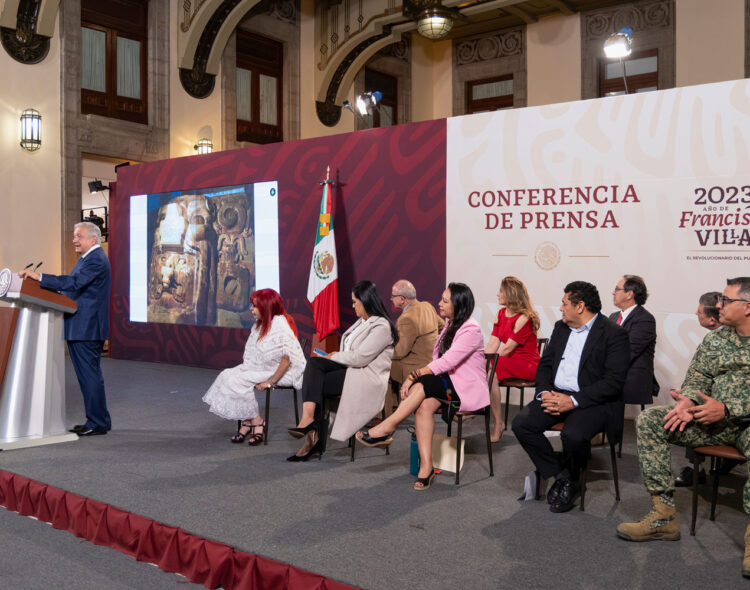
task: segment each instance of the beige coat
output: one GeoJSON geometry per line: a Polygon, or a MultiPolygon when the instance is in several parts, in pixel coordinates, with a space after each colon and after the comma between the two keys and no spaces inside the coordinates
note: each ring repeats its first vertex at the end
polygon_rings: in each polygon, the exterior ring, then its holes
{"type": "Polygon", "coordinates": [[[346,440],[359,430],[382,410],[389,376],[393,351],[393,340],[389,323],[384,317],[372,316],[366,320],[359,319],[343,334],[342,343],[348,334],[365,322],[365,326],[354,338],[350,345],[349,350],[332,353],[329,358],[348,367],[336,418],[331,433],[331,438],[342,441],[346,440]]]}
{"type": "Polygon", "coordinates": [[[432,361],[432,353],[439,334],[444,325],[443,319],[438,316],[433,305],[428,302],[415,300],[403,310],[396,323],[399,339],[394,351],[391,372],[391,378],[398,383],[402,383],[411,371],[424,367],[432,361]]]}

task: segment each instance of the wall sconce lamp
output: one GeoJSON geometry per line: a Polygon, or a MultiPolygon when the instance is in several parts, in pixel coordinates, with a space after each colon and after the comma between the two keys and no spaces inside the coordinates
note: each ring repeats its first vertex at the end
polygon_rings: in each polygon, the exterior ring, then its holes
{"type": "Polygon", "coordinates": [[[20,133],[21,138],[20,145],[23,149],[31,152],[36,151],[40,148],[42,143],[41,138],[41,116],[39,112],[34,109],[27,109],[22,112],[20,119],[21,128],[20,133]]]}
{"type": "Polygon", "coordinates": [[[207,154],[212,153],[213,149],[213,144],[211,140],[207,138],[201,138],[194,147],[198,154],[207,154]]]}
{"type": "Polygon", "coordinates": [[[625,94],[629,93],[626,76],[626,72],[623,58],[632,54],[632,36],[633,30],[629,27],[623,27],[617,32],[612,34],[606,39],[603,47],[606,57],[612,59],[619,59],[621,66],[623,80],[625,88],[625,94]]]}

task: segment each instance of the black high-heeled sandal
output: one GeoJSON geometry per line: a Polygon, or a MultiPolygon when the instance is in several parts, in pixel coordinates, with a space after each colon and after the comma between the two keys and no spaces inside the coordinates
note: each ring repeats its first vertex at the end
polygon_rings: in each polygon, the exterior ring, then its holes
{"type": "Polygon", "coordinates": [[[252,430],[254,425],[247,421],[242,421],[241,426],[238,430],[236,434],[231,437],[231,442],[236,444],[243,443],[248,435],[252,430]],[[248,428],[247,432],[242,433],[242,428],[248,428]]]}
{"type": "Polygon", "coordinates": [[[303,437],[309,432],[315,428],[315,420],[308,425],[309,426],[303,427],[295,427],[287,429],[289,434],[293,437],[298,439],[303,437]]]}
{"type": "Polygon", "coordinates": [[[423,491],[428,489],[432,484],[435,478],[435,472],[433,468],[430,473],[427,477],[423,478],[417,478],[414,484],[414,491],[423,491]]]}
{"type": "Polygon", "coordinates": [[[369,435],[369,431],[361,431],[361,437],[355,436],[355,439],[362,444],[369,447],[386,448],[394,441],[391,433],[380,437],[372,437],[369,435]]]}
{"type": "Polygon", "coordinates": [[[258,445],[262,443],[266,435],[266,424],[264,420],[259,424],[252,424],[249,434],[248,446],[254,446],[258,445]],[[256,431],[257,427],[261,429],[260,435],[256,431]]]}

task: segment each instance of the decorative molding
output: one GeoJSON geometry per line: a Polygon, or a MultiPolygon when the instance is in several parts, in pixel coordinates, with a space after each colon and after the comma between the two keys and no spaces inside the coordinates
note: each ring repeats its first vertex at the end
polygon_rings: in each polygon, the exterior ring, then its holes
{"type": "Polygon", "coordinates": [[[316,101],[316,112],[321,123],[329,127],[333,127],[339,122],[341,115],[342,107],[336,105],[332,102],[326,101],[327,102],[316,101]]]}
{"type": "Polygon", "coordinates": [[[454,43],[455,65],[459,67],[480,62],[489,61],[511,56],[524,54],[525,28],[516,28],[477,38],[459,41],[454,43]]]}
{"type": "Polygon", "coordinates": [[[394,58],[407,63],[411,63],[411,41],[409,36],[405,35],[397,42],[389,45],[380,50],[376,55],[378,56],[394,58]]]}
{"type": "Polygon", "coordinates": [[[339,64],[333,75],[326,91],[326,98],[324,102],[316,101],[316,110],[319,120],[325,125],[331,127],[337,124],[341,114],[341,107],[335,105],[335,100],[341,83],[348,70],[358,56],[371,45],[376,42],[391,35],[391,25],[385,25],[380,34],[368,37],[361,42],[350,51],[339,64]]]}
{"type": "Polygon", "coordinates": [[[635,33],[647,30],[651,31],[661,28],[674,28],[674,15],[673,0],[651,0],[646,2],[638,2],[631,5],[614,7],[609,9],[583,13],[582,24],[582,34],[584,41],[594,41],[603,40],[611,34],[626,26],[631,27],[635,33]]]}
{"type": "Polygon", "coordinates": [[[16,26],[15,30],[4,27],[0,28],[0,41],[8,54],[15,60],[24,64],[35,64],[41,62],[48,55],[50,47],[50,38],[36,34],[36,29],[40,6],[40,2],[33,0],[21,0],[18,6],[16,26]]]}
{"type": "MultiPolygon", "coordinates": [[[[206,73],[206,68],[213,45],[220,30],[229,15],[237,6],[241,0],[223,0],[211,16],[202,32],[193,57],[193,67],[189,70],[185,68],[180,68],[180,80],[183,87],[189,95],[199,99],[208,97],[213,90],[215,83],[215,75],[206,73]]],[[[253,12],[257,8],[257,4],[249,13],[253,12]]]]}
{"type": "Polygon", "coordinates": [[[467,82],[498,76],[513,75],[513,107],[518,108],[527,106],[527,68],[526,45],[526,26],[519,26],[492,32],[483,35],[454,40],[453,63],[453,116],[460,116],[466,114],[466,90],[467,82]]]}
{"type": "Polygon", "coordinates": [[[182,22],[180,25],[181,32],[188,32],[193,22],[201,7],[205,2],[207,0],[183,0],[183,17],[182,22]]]}

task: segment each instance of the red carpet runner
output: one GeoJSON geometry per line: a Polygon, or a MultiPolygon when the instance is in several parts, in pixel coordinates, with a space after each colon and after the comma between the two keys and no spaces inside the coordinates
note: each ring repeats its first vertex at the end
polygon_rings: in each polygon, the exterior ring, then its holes
{"type": "Polygon", "coordinates": [[[132,513],[5,471],[0,470],[0,505],[26,516],[31,516],[96,544],[109,547],[131,556],[137,560],[155,564],[166,572],[179,573],[193,582],[202,584],[208,588],[222,587],[227,589],[258,590],[349,590],[353,587],[274,560],[236,550],[229,546],[193,535],[175,527],[165,525],[132,513]]]}

